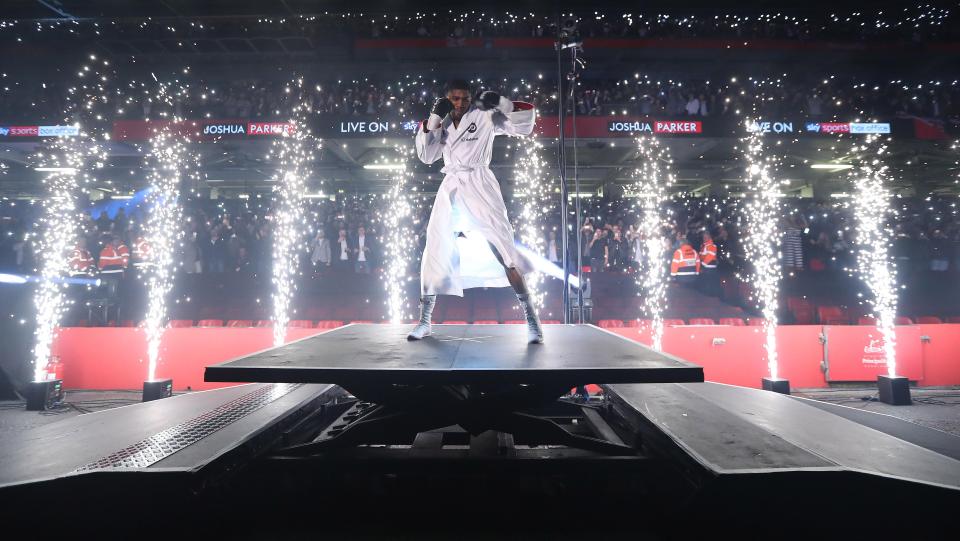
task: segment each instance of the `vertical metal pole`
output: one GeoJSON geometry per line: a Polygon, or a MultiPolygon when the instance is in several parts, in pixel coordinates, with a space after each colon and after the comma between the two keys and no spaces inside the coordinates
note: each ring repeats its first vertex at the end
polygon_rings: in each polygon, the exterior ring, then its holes
{"type": "Polygon", "coordinates": [[[571,47],[572,61],[572,73],[570,94],[572,107],[573,151],[573,158],[575,193],[575,232],[577,236],[577,254],[575,260],[577,275],[580,279],[580,286],[577,290],[578,310],[578,323],[584,323],[583,289],[584,285],[582,274],[582,262],[581,209],[581,201],[578,171],[577,137],[576,118],[576,105],[575,93],[577,78],[577,47],[571,47]]]}
{"type": "Polygon", "coordinates": [[[569,238],[567,209],[568,203],[568,194],[565,170],[565,134],[564,117],[565,113],[562,62],[561,58],[562,52],[561,18],[558,12],[557,19],[557,41],[556,45],[558,84],[558,121],[559,125],[558,144],[558,159],[561,200],[560,204],[561,220],[562,257],[563,273],[563,298],[564,323],[570,323],[569,266],[569,238]]]}

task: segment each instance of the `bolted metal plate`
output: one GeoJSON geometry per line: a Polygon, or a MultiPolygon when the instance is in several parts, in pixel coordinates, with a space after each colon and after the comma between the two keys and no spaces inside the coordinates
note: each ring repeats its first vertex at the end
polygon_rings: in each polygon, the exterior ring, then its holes
{"type": "Polygon", "coordinates": [[[285,383],[265,386],[235,399],[201,415],[160,432],[134,444],[77,469],[74,473],[98,470],[145,468],[197,442],[211,434],[297,389],[302,384],[289,384],[285,383]]]}

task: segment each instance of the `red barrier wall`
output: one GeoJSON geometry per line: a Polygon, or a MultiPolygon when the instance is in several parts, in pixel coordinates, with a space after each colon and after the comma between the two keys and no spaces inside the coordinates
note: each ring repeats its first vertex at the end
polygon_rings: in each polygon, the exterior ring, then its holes
{"type": "MultiPolygon", "coordinates": [[[[64,387],[68,389],[139,389],[147,376],[147,359],[145,335],[141,328],[63,328],[53,346],[53,354],[60,356],[63,367],[64,387]]],[[[176,390],[204,390],[234,385],[229,383],[208,383],[203,381],[204,367],[268,348],[272,345],[272,328],[172,328],[166,330],[161,342],[160,357],[156,374],[158,378],[172,378],[176,390]]],[[[325,332],[321,329],[289,328],[287,340],[294,340],[325,332]]]]}
{"type": "Polygon", "coordinates": [[[960,324],[925,324],[916,326],[920,328],[921,348],[923,363],[923,378],[920,383],[926,386],[933,386],[956,385],[960,382],[960,324]],[[925,336],[929,341],[924,340],[925,336]]]}
{"type": "MultiPolygon", "coordinates": [[[[764,338],[761,327],[705,326],[674,326],[664,328],[663,351],[704,367],[705,378],[710,381],[759,388],[761,378],[768,375],[766,354],[763,346],[764,338]]],[[[819,338],[821,326],[782,326],[777,328],[777,337],[779,346],[778,375],[791,381],[792,387],[825,387],[826,382],[820,369],[823,348],[819,338]]],[[[643,327],[608,329],[648,345],[650,345],[650,332],[643,327]]]]}
{"type": "MultiPolygon", "coordinates": [[[[825,330],[827,342],[827,359],[829,367],[828,377],[830,381],[875,381],[878,375],[887,373],[884,348],[879,347],[882,342],[881,334],[875,326],[826,326],[825,330]]],[[[896,374],[908,377],[912,381],[919,381],[923,379],[923,364],[920,338],[921,334],[920,326],[896,326],[896,374]]]]}
{"type": "MultiPolygon", "coordinates": [[[[65,388],[70,389],[138,389],[146,377],[146,348],[143,330],[135,328],[63,328],[54,344],[54,353],[61,356],[65,388]]],[[[761,327],[677,326],[664,329],[664,351],[703,366],[707,380],[750,387],[759,387],[761,378],[768,375],[761,327]]],[[[880,370],[863,371],[863,342],[874,329],[870,327],[842,326],[792,325],[778,327],[779,376],[789,379],[793,388],[826,387],[827,382],[820,367],[824,354],[821,332],[829,334],[831,381],[841,381],[840,376],[854,378],[846,381],[874,381],[880,370]]],[[[157,377],[172,377],[177,390],[199,390],[223,387],[231,384],[202,382],[204,367],[271,347],[272,328],[176,328],[167,330],[161,345],[161,358],[157,377]]],[[[898,371],[924,385],[960,385],[960,324],[898,326],[898,371]]],[[[641,328],[618,328],[609,330],[633,340],[649,344],[649,331],[641,328]]],[[[293,340],[318,334],[322,329],[289,329],[289,339],[293,340]]]]}

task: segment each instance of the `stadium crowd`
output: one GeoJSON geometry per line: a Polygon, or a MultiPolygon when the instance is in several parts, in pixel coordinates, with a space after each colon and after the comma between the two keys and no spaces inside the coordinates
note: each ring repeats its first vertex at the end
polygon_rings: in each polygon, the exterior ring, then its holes
{"type": "MultiPolygon", "coordinates": [[[[849,120],[861,116],[884,118],[911,116],[959,120],[960,116],[960,85],[955,81],[944,83],[933,81],[909,83],[900,80],[867,82],[851,77],[831,76],[786,82],[760,91],[751,85],[751,79],[738,81],[737,75],[718,76],[714,79],[691,79],[679,80],[634,72],[621,79],[583,79],[575,91],[576,114],[588,116],[625,115],[680,117],[728,117],[749,111],[759,91],[771,99],[760,100],[759,113],[769,117],[849,120]]],[[[282,119],[289,114],[289,81],[249,79],[223,82],[199,81],[195,89],[176,101],[172,111],[164,111],[152,97],[133,95],[123,101],[112,113],[117,120],[155,118],[162,112],[173,113],[182,118],[259,119],[282,119]]],[[[422,77],[413,77],[400,81],[350,80],[326,80],[305,84],[304,99],[314,114],[358,116],[369,115],[409,118],[425,117],[432,103],[441,95],[443,82],[422,77]]],[[[63,86],[52,82],[28,82],[14,81],[0,91],[0,111],[4,111],[3,121],[32,123],[60,121],[67,106],[63,86]]],[[[544,114],[556,114],[557,100],[555,82],[539,78],[530,79],[476,78],[477,90],[490,89],[516,100],[532,102],[544,114]]]]}
{"type": "MultiPolygon", "coordinates": [[[[268,273],[271,267],[274,219],[268,203],[251,200],[208,201],[190,200],[184,212],[184,228],[177,259],[181,273],[268,273]]],[[[387,201],[377,196],[346,196],[335,200],[311,200],[307,208],[300,260],[294,263],[306,273],[349,272],[375,272],[382,262],[384,226],[379,215],[387,201]]],[[[843,272],[856,267],[855,221],[847,204],[808,199],[788,200],[780,226],[782,259],[785,272],[843,272]]],[[[902,272],[923,271],[960,271],[960,225],[955,200],[944,198],[898,198],[898,207],[890,222],[894,235],[891,252],[902,272]]],[[[744,232],[738,198],[675,198],[669,203],[672,226],[664,231],[676,250],[684,241],[700,254],[708,237],[715,246],[717,267],[735,272],[750,270],[742,239],[744,232]]],[[[630,199],[610,201],[584,199],[581,262],[593,272],[633,273],[642,268],[637,210],[630,199]]],[[[0,269],[29,274],[35,273],[35,221],[41,206],[22,201],[5,201],[0,206],[0,269]]],[[[114,237],[126,248],[131,260],[124,264],[130,266],[137,262],[137,246],[141,244],[141,214],[138,209],[128,214],[122,209],[109,217],[106,212],[87,214],[79,227],[93,266],[97,266],[100,255],[114,237]]],[[[552,215],[544,229],[543,250],[548,259],[558,262],[562,256],[558,215],[552,215]]],[[[417,252],[410,256],[410,273],[416,273],[425,237],[426,218],[430,208],[426,203],[413,223],[417,252]]],[[[570,250],[575,254],[577,238],[571,235],[570,250]]]]}

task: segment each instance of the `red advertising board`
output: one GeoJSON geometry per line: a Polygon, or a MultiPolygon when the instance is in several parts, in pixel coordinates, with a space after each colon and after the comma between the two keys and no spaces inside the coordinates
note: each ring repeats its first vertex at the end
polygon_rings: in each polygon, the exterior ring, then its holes
{"type": "MultiPolygon", "coordinates": [[[[830,363],[830,381],[876,381],[877,376],[885,372],[885,365],[876,362],[876,351],[866,352],[876,328],[853,326],[790,325],[778,327],[779,376],[790,380],[792,388],[827,387],[821,364],[830,363]],[[821,332],[828,336],[826,349],[820,340],[821,332]]],[[[53,354],[61,356],[65,388],[70,389],[137,389],[146,377],[146,340],[141,328],[66,328],[61,330],[53,345],[53,354]]],[[[665,352],[703,366],[706,380],[756,388],[769,372],[763,347],[764,336],[760,327],[717,326],[678,326],[665,328],[663,344],[665,352]]],[[[158,377],[173,377],[176,390],[218,388],[229,384],[203,382],[203,367],[270,347],[272,340],[272,328],[173,328],[166,331],[162,340],[158,377]]],[[[898,326],[898,373],[926,385],[960,385],[960,324],[898,326]]],[[[608,329],[631,340],[649,344],[649,329],[632,327],[608,329]]],[[[291,328],[288,339],[293,340],[315,334],[323,330],[291,328]]]]}
{"type": "MultiPolygon", "coordinates": [[[[824,330],[826,338],[826,361],[828,368],[827,378],[831,381],[875,381],[879,375],[887,374],[885,346],[880,331],[874,326],[825,326],[824,330]]],[[[923,369],[921,339],[921,331],[918,326],[896,326],[896,342],[895,346],[897,375],[905,376],[914,381],[923,380],[923,369]]]]}

